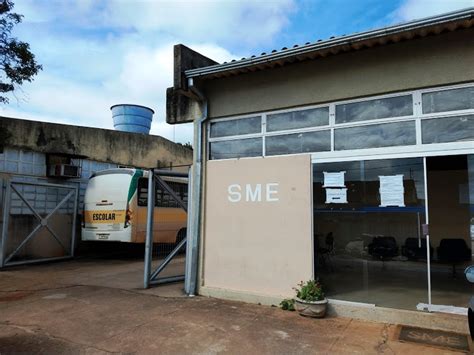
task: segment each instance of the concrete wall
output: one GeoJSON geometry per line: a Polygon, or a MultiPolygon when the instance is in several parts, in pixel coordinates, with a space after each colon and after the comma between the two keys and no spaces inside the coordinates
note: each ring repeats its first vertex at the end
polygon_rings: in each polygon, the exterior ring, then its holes
{"type": "Polygon", "coordinates": [[[474,81],[474,29],[466,29],[460,31],[407,41],[374,48],[330,56],[320,59],[287,65],[283,67],[224,78],[199,82],[209,100],[209,114],[211,118],[293,107],[406,90],[465,82],[474,81]]]}
{"type": "Polygon", "coordinates": [[[311,162],[309,156],[288,157],[261,158],[221,161],[209,161],[207,167],[207,183],[205,207],[205,232],[203,238],[203,255],[204,259],[202,279],[205,294],[213,294],[209,290],[227,290],[279,297],[292,297],[293,289],[299,281],[311,278],[313,273],[313,262],[311,200],[311,162]],[[254,193],[258,183],[261,187],[261,198],[248,196],[245,189],[248,183],[254,193]],[[271,192],[267,199],[266,184],[278,184],[270,186],[271,192]],[[242,194],[240,200],[236,193],[239,189],[242,194]],[[234,187],[237,183],[241,188],[234,187]]]}
{"type": "Polygon", "coordinates": [[[192,151],[174,143],[162,137],[94,128],[65,125],[0,117],[0,151],[7,147],[13,147],[43,153],[59,153],[75,155],[98,161],[115,163],[123,165],[147,168],[156,167],[159,161],[160,165],[167,166],[171,163],[175,165],[192,164],[192,151]]]}

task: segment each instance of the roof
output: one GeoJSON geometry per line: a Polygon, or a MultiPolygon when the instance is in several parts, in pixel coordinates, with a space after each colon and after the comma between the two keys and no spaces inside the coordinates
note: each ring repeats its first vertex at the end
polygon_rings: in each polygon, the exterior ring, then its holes
{"type": "Polygon", "coordinates": [[[187,78],[198,78],[207,79],[225,77],[277,67],[296,62],[352,51],[418,38],[454,31],[460,29],[474,27],[474,7],[418,20],[345,36],[335,37],[323,41],[319,40],[313,43],[307,43],[301,46],[295,45],[291,48],[284,47],[280,51],[274,50],[270,53],[263,53],[259,56],[253,56],[239,60],[232,60],[231,62],[186,70],[185,74],[187,78]]]}

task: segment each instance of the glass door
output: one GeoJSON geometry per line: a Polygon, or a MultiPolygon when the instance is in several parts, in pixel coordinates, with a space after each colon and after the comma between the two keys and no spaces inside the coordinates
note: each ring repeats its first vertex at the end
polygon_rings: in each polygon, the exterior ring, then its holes
{"type": "Polygon", "coordinates": [[[426,158],[428,206],[429,218],[429,235],[432,247],[432,256],[430,265],[431,285],[431,299],[433,306],[429,308],[435,311],[440,309],[440,304],[443,311],[457,311],[452,307],[467,307],[470,298],[474,293],[474,287],[465,278],[463,272],[466,267],[473,264],[474,210],[474,154],[426,158]]]}
{"type": "Polygon", "coordinates": [[[424,158],[404,158],[400,159],[367,160],[330,163],[315,163],[313,167],[314,233],[315,275],[321,278],[326,287],[327,298],[373,304],[384,307],[415,310],[418,304],[428,302],[427,274],[427,249],[431,247],[424,236],[422,227],[425,223],[425,203],[426,199],[424,165],[424,158]]]}

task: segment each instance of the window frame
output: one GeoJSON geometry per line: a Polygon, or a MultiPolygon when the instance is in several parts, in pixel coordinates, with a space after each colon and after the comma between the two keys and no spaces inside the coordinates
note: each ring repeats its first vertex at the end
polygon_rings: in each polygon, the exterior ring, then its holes
{"type": "Polygon", "coordinates": [[[262,155],[251,157],[216,159],[214,160],[246,159],[258,157],[266,157],[266,137],[327,130],[331,130],[331,151],[315,152],[293,153],[277,155],[268,155],[273,156],[311,154],[326,157],[338,157],[344,152],[354,156],[366,155],[371,153],[378,154],[405,152],[420,152],[426,150],[452,150],[461,149],[468,150],[474,141],[437,143],[422,143],[422,121],[429,119],[439,119],[474,114],[474,109],[468,109],[424,114],[422,107],[422,94],[470,87],[474,87],[474,82],[461,84],[442,86],[391,93],[337,101],[326,103],[268,111],[211,119],[206,126],[207,148],[207,159],[210,160],[210,142],[226,141],[249,138],[262,138],[262,155]],[[353,149],[354,153],[348,150],[341,151],[335,150],[334,134],[337,129],[341,128],[360,127],[377,124],[415,121],[416,137],[416,145],[411,145],[353,149]],[[401,116],[342,123],[336,123],[336,105],[355,103],[402,96],[412,95],[413,114],[408,116],[401,116]],[[266,132],[267,115],[307,110],[322,107],[329,107],[329,125],[266,132]],[[261,133],[214,138],[210,137],[210,122],[233,120],[257,116],[261,115],[261,133]]]}
{"type": "Polygon", "coordinates": [[[247,136],[258,135],[262,134],[262,119],[261,114],[258,113],[253,115],[240,116],[237,118],[230,118],[218,120],[212,120],[208,126],[208,137],[209,139],[218,140],[220,139],[225,140],[230,137],[238,137],[247,136]],[[256,118],[259,117],[260,119],[261,125],[260,132],[250,133],[238,135],[233,135],[217,137],[211,137],[211,129],[212,123],[219,123],[233,121],[244,119],[252,118],[256,118]]]}

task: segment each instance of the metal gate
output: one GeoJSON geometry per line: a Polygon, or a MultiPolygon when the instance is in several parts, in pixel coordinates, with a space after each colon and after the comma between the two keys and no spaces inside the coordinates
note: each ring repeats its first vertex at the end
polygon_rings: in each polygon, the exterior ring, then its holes
{"type": "Polygon", "coordinates": [[[189,196],[188,191],[189,174],[163,170],[151,170],[148,177],[147,200],[147,218],[144,273],[144,287],[146,288],[155,285],[173,282],[184,281],[185,277],[185,260],[186,256],[185,247],[187,240],[187,229],[188,220],[187,216],[189,196]],[[157,231],[153,231],[162,223],[167,223],[163,220],[159,220],[160,216],[159,210],[167,207],[178,208],[186,212],[186,228],[178,233],[175,242],[171,244],[160,243],[160,226],[157,231]],[[182,183],[173,182],[173,179],[180,179],[182,183]],[[155,211],[158,210],[158,220],[156,220],[155,211]]]}
{"type": "Polygon", "coordinates": [[[57,184],[6,180],[5,182],[3,198],[0,249],[0,268],[10,266],[70,258],[74,256],[74,252],[76,229],[78,187],[57,184]]]}

